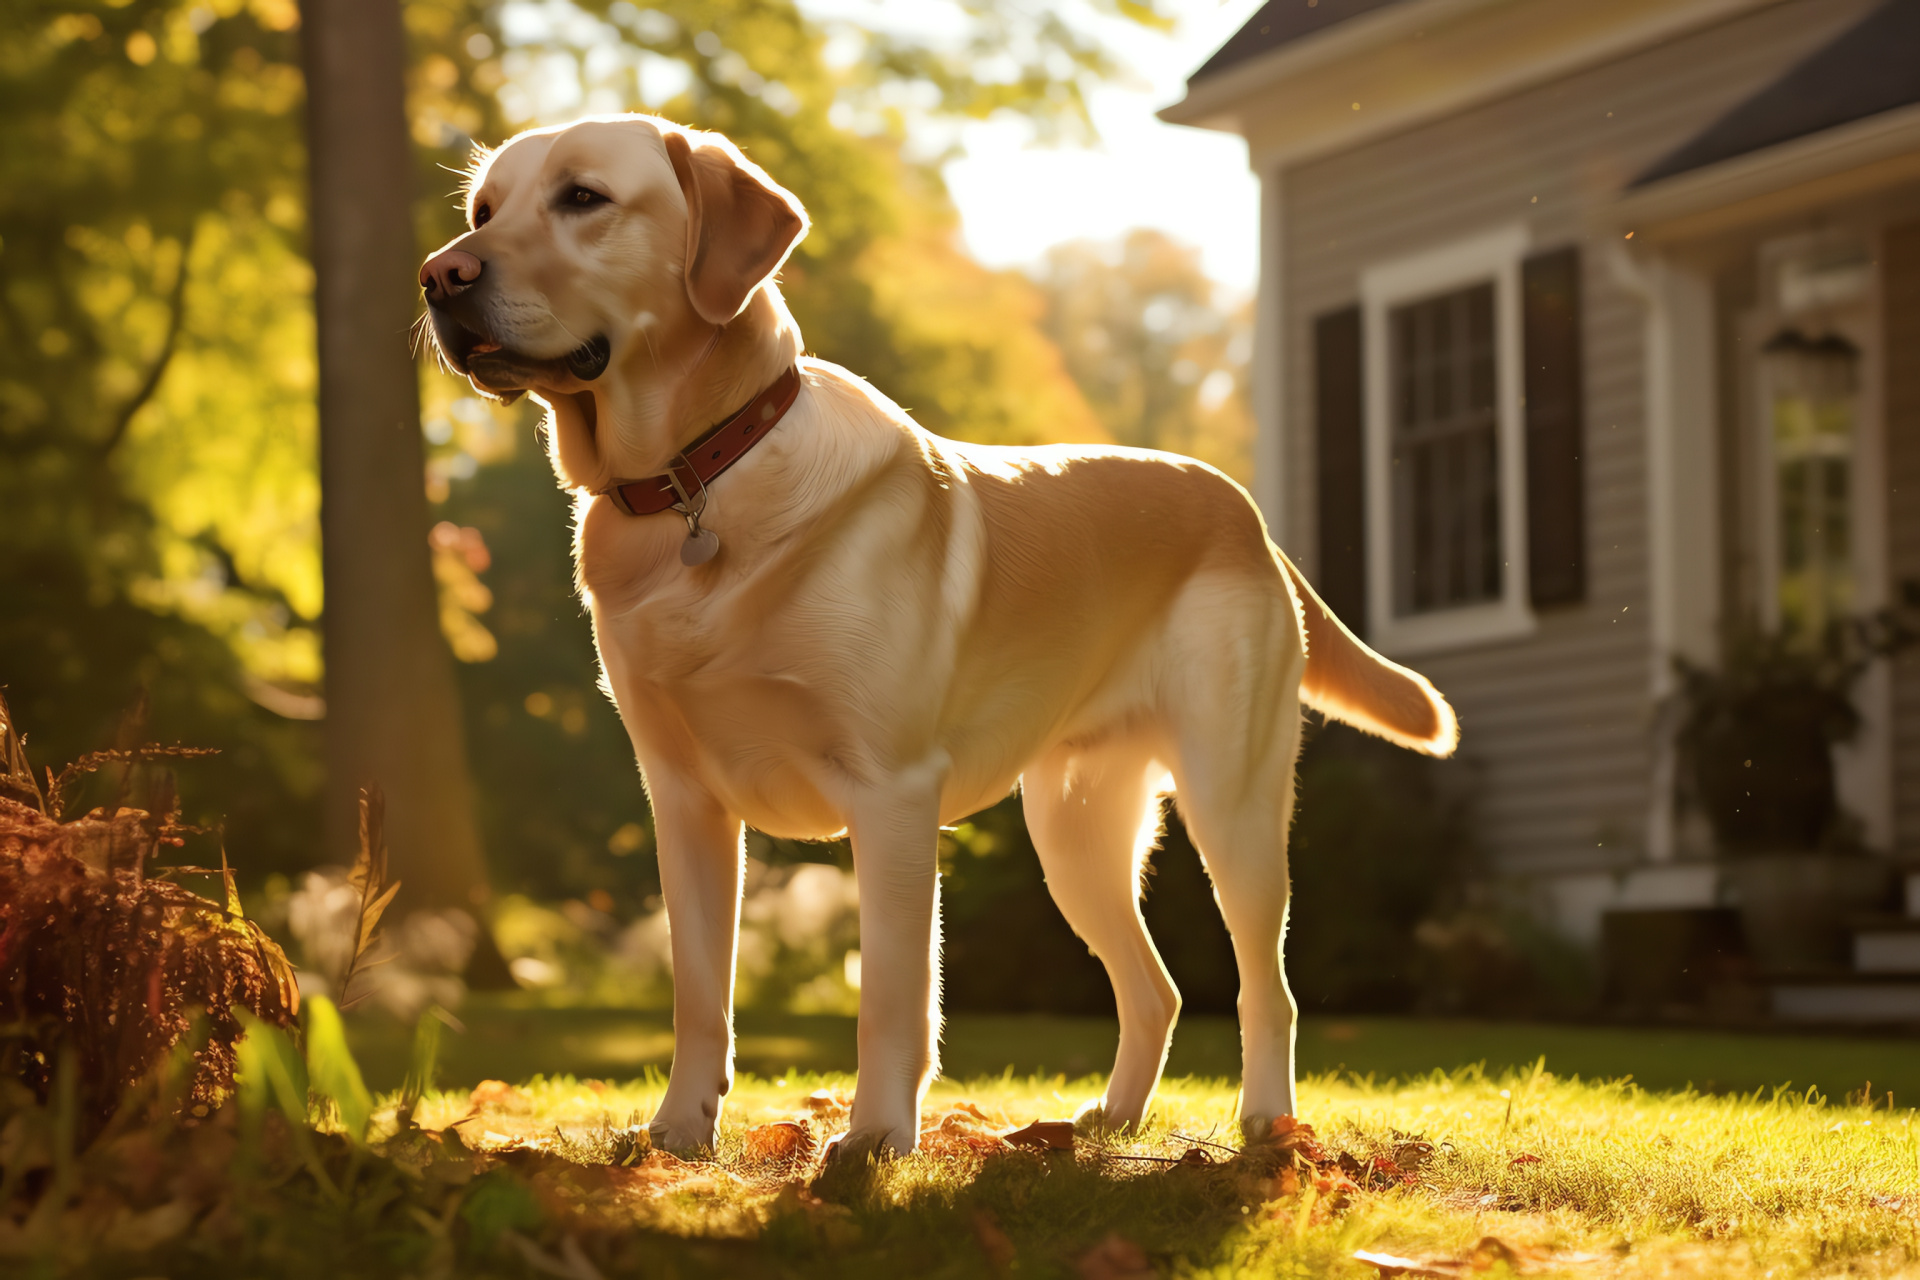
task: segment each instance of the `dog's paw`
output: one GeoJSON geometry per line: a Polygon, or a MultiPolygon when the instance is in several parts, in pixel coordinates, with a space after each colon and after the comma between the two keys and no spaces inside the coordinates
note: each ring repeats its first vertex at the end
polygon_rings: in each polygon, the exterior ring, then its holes
{"type": "Polygon", "coordinates": [[[1301,1126],[1290,1116],[1245,1115],[1239,1119],[1243,1143],[1250,1148],[1272,1145],[1277,1146],[1284,1145],[1286,1136],[1301,1126]]]}
{"type": "Polygon", "coordinates": [[[711,1156],[715,1148],[716,1126],[712,1118],[702,1117],[687,1119],[657,1115],[647,1128],[653,1147],[681,1157],[698,1157],[711,1156]]]}
{"type": "Polygon", "coordinates": [[[877,1128],[856,1130],[840,1136],[829,1143],[824,1156],[824,1167],[831,1167],[840,1162],[855,1165],[876,1162],[910,1154],[918,1147],[918,1132],[909,1127],[904,1129],[887,1129],[877,1128]]]}
{"type": "Polygon", "coordinates": [[[811,1184],[813,1193],[823,1199],[837,1203],[851,1203],[864,1199],[878,1187],[884,1162],[914,1151],[914,1144],[902,1142],[896,1131],[874,1129],[858,1131],[843,1135],[831,1142],[824,1152],[821,1168],[811,1184]]]}
{"type": "Polygon", "coordinates": [[[1115,1133],[1122,1134],[1131,1134],[1137,1131],[1143,1121],[1143,1116],[1137,1113],[1131,1114],[1109,1109],[1107,1101],[1103,1098],[1091,1101],[1081,1107],[1073,1117],[1075,1133],[1087,1136],[1115,1133]]]}

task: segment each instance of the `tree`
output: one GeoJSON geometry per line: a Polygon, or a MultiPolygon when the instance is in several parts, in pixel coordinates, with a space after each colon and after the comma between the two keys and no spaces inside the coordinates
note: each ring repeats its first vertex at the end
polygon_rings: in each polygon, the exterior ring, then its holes
{"type": "Polygon", "coordinates": [[[413,221],[414,158],[405,104],[407,49],[398,0],[305,0],[302,41],[307,90],[310,215],[319,355],[319,398],[327,695],[325,811],[329,849],[346,853],[357,829],[357,791],[370,781],[385,789],[392,862],[413,906],[479,906],[488,892],[450,653],[440,630],[429,548],[418,388],[408,337],[415,311],[413,278],[420,256],[413,221]]]}
{"type": "Polygon", "coordinates": [[[296,615],[317,560],[299,553],[307,480],[302,364],[259,359],[263,340],[304,335],[302,309],[283,305],[306,288],[298,247],[298,91],[290,4],[223,5],[226,16],[170,0],[24,2],[0,8],[0,112],[8,142],[0,151],[0,591],[0,676],[43,764],[108,744],[122,715],[145,694],[148,736],[221,748],[222,755],[190,766],[182,780],[190,821],[218,822],[256,868],[309,862],[312,727],[271,714],[248,695],[261,672],[300,667],[303,645],[296,615]],[[252,443],[242,454],[221,446],[237,429],[252,443]],[[254,554],[267,541],[281,543],[279,555],[254,554]]]}
{"type": "Polygon", "coordinates": [[[1044,326],[1064,355],[1068,370],[1113,438],[1128,445],[1169,450],[1201,458],[1244,482],[1249,476],[1252,429],[1245,384],[1250,350],[1250,304],[1228,312],[1216,300],[1217,288],[1201,271],[1198,253],[1156,230],[1138,229],[1116,244],[1073,243],[1050,250],[1039,281],[1047,299],[1044,326]]]}
{"type": "MultiPolygon", "coordinates": [[[[339,595],[322,594],[320,476],[299,11],[293,0],[23,0],[0,11],[0,390],[0,678],[48,762],[104,744],[142,688],[151,698],[150,734],[223,749],[181,778],[193,820],[219,819],[248,871],[297,871],[324,859],[317,813],[326,727],[313,721],[323,678],[321,635],[339,595]]],[[[928,42],[812,23],[787,0],[674,0],[648,7],[584,0],[592,16],[539,6],[549,37],[477,0],[405,0],[404,125],[412,144],[375,190],[356,150],[350,192],[412,201],[412,242],[380,270],[397,325],[410,318],[412,275],[424,250],[456,233],[459,216],[447,193],[473,139],[496,142],[526,121],[563,56],[579,69],[579,97],[550,111],[649,108],[733,135],[807,201],[816,229],[789,267],[785,284],[814,351],[863,372],[938,432],[1005,443],[1103,434],[1041,325],[1045,299],[1024,275],[986,270],[963,254],[937,171],[902,146],[909,116],[1015,111],[1059,134],[1085,130],[1079,85],[1109,71],[1094,41],[1016,0],[952,0],[965,34],[928,42]]],[[[485,529],[498,657],[467,646],[455,670],[494,877],[550,895],[609,887],[629,901],[649,891],[644,806],[623,732],[595,685],[591,641],[571,592],[565,502],[535,450],[528,415],[485,411],[452,381],[425,370],[434,515],[485,529]]],[[[403,558],[425,555],[427,512],[405,518],[403,558]]],[[[374,478],[419,485],[418,461],[402,457],[374,478]]],[[[406,393],[390,370],[379,381],[404,423],[406,393]]],[[[409,591],[428,594],[432,579],[411,559],[409,591]]],[[[433,878],[409,868],[409,899],[433,878]]],[[[454,873],[436,896],[478,882],[454,873]]]]}

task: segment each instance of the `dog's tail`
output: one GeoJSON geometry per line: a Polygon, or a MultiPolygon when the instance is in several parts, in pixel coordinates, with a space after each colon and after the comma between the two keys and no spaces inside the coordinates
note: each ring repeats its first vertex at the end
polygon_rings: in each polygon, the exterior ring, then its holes
{"type": "Polygon", "coordinates": [[[1458,726],[1455,714],[1443,696],[1424,676],[1382,657],[1353,635],[1324,603],[1285,554],[1275,551],[1294,588],[1305,631],[1307,658],[1300,692],[1306,704],[1329,716],[1413,750],[1439,757],[1451,755],[1458,743],[1458,726]]]}

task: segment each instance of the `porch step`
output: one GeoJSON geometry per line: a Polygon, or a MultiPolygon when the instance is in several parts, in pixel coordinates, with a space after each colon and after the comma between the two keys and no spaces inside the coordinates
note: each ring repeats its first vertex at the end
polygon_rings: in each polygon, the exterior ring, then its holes
{"type": "Polygon", "coordinates": [[[1852,966],[1855,972],[1863,974],[1909,974],[1920,978],[1920,919],[1883,914],[1856,918],[1850,923],[1852,966]]]}
{"type": "Polygon", "coordinates": [[[1837,1024],[1920,1024],[1920,978],[1893,974],[1879,975],[1863,973],[1775,980],[1771,985],[1771,1003],[1773,1014],[1784,1021],[1837,1024]]]}

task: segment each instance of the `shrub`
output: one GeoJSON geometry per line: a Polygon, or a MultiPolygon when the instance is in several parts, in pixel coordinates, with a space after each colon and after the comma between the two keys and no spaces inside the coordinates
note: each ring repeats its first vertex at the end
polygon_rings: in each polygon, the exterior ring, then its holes
{"type": "MultiPolygon", "coordinates": [[[[274,941],[242,912],[231,872],[222,867],[226,901],[215,903],[148,869],[161,848],[179,844],[183,833],[169,777],[159,776],[145,810],[118,805],[95,809],[75,821],[61,822],[60,785],[75,774],[71,769],[42,797],[1,702],[0,741],[8,767],[6,794],[0,796],[0,1027],[0,1073],[23,1081],[44,1103],[66,1058],[72,1061],[85,1136],[103,1126],[202,1018],[206,1041],[191,1044],[191,1064],[178,1099],[184,1107],[212,1107],[232,1088],[239,1008],[275,1026],[291,1026],[299,1001],[292,968],[274,941]]],[[[147,749],[96,754],[76,766],[80,771],[113,761],[128,766],[168,751],[147,749]]]]}

